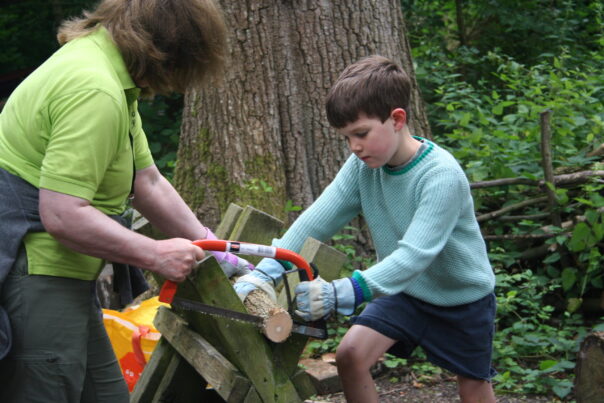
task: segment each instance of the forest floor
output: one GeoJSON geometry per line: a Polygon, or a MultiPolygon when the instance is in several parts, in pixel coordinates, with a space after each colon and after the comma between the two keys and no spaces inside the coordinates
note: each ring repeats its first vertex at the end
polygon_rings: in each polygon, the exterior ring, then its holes
{"type": "MultiPolygon", "coordinates": [[[[395,370],[388,370],[379,375],[374,378],[376,383],[380,403],[455,403],[460,402],[457,391],[457,385],[453,376],[447,375],[436,378],[428,382],[423,382],[413,379],[412,375],[401,373],[395,370]]],[[[544,396],[512,395],[497,395],[497,403],[543,403],[560,402],[556,398],[544,396]]],[[[305,401],[307,403],[345,403],[346,400],[342,392],[324,395],[317,395],[305,401]]]]}

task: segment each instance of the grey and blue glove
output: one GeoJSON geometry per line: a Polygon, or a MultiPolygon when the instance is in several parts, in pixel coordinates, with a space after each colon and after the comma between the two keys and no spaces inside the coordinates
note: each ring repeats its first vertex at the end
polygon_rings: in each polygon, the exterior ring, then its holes
{"type": "Polygon", "coordinates": [[[335,311],[344,315],[351,315],[357,306],[364,302],[363,293],[358,281],[354,277],[338,279],[331,282],[328,282],[319,277],[314,280],[300,283],[295,289],[297,310],[294,312],[305,321],[314,321],[326,317],[335,311]]]}
{"type": "MultiPolygon", "coordinates": [[[[216,251],[210,251],[217,261],[224,272],[229,278],[236,275],[239,276],[243,276],[250,273],[254,268],[254,266],[246,260],[234,254],[226,252],[216,251]]],[[[215,240],[217,238],[209,228],[206,228],[207,232],[206,239],[215,240]]]]}
{"type": "Polygon", "coordinates": [[[244,301],[248,294],[255,289],[260,289],[267,293],[272,300],[276,301],[276,296],[275,289],[282,279],[282,275],[285,270],[284,266],[275,259],[265,258],[259,262],[254,271],[239,278],[234,284],[234,288],[241,300],[244,301]]]}

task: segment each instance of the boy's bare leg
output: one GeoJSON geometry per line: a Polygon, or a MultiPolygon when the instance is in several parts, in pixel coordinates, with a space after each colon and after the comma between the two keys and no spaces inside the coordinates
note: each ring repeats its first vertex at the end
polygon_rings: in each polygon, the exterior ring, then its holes
{"type": "Polygon", "coordinates": [[[337,349],[336,354],[336,362],[338,369],[339,376],[343,386],[345,396],[348,403],[378,403],[378,397],[374,382],[370,372],[371,367],[396,341],[372,329],[362,325],[353,325],[345,335],[337,349]]]}
{"type": "Polygon", "coordinates": [[[486,381],[468,378],[458,375],[457,379],[458,383],[459,393],[462,403],[495,403],[496,401],[493,389],[491,383],[486,381]]]}

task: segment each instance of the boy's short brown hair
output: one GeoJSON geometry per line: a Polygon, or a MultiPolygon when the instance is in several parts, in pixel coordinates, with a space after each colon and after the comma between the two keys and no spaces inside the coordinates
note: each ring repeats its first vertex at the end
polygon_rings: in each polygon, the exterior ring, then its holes
{"type": "Polygon", "coordinates": [[[167,94],[173,92],[183,93],[188,87],[203,83],[208,77],[221,74],[224,63],[226,48],[226,26],[222,12],[214,0],[102,0],[95,10],[84,13],[83,17],[65,21],[60,28],[57,36],[60,44],[87,35],[102,25],[108,30],[121,53],[131,77],[137,85],[147,87],[147,92],[167,94]]]}
{"type": "Polygon", "coordinates": [[[408,110],[411,88],[411,82],[406,72],[391,60],[381,56],[373,55],[362,59],[347,67],[340,75],[328,93],[326,100],[326,112],[329,123],[336,128],[341,128],[357,120],[361,112],[370,117],[378,118],[383,122],[387,121],[393,109],[402,108],[409,114],[408,110]]]}

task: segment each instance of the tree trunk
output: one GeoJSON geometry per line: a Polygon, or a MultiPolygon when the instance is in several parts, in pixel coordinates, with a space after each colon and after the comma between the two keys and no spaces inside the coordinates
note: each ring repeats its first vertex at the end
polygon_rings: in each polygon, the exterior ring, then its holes
{"type": "Polygon", "coordinates": [[[594,403],[601,402],[604,395],[604,332],[595,332],[588,335],[582,343],[577,358],[577,362],[575,370],[575,395],[578,403],[594,403]]]}
{"type": "Polygon", "coordinates": [[[314,0],[300,1],[243,0],[239,1],[221,0],[230,31],[229,48],[230,59],[222,83],[204,89],[192,88],[186,93],[182,129],[175,180],[176,187],[205,224],[215,225],[231,202],[243,205],[249,204],[284,220],[288,218],[284,207],[290,199],[293,206],[308,207],[331,181],[349,154],[345,141],[330,128],[324,114],[324,98],[335,79],[347,65],[365,56],[379,54],[392,58],[406,69],[413,81],[410,128],[413,134],[431,138],[430,131],[414,73],[409,45],[399,2],[395,0],[323,2],[314,0]]]}

